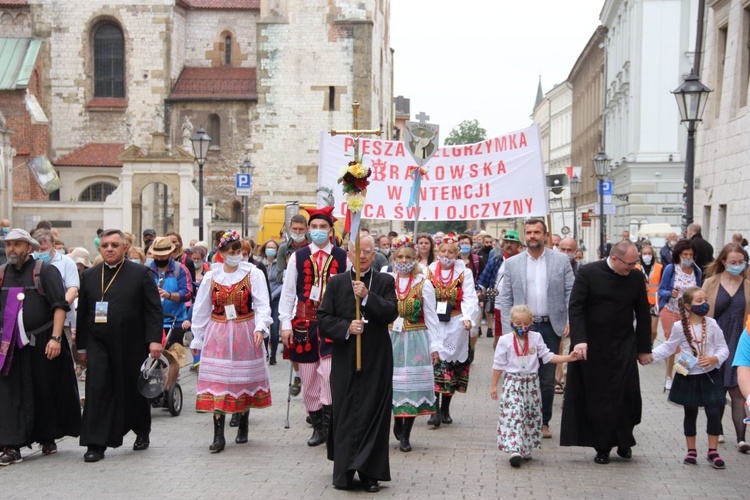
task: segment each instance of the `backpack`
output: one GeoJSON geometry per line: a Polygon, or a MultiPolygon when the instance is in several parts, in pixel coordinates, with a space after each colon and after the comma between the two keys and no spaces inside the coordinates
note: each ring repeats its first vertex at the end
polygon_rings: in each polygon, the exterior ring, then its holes
{"type": "MultiPolygon", "coordinates": [[[[35,262],[34,268],[32,272],[33,285],[24,287],[24,290],[28,291],[32,290],[36,290],[40,296],[45,296],[46,294],[42,285],[40,273],[42,268],[43,262],[44,261],[36,259],[35,262]]],[[[4,280],[7,267],[8,263],[3,263],[5,264],[0,265],[0,289],[2,287],[4,280]]]]}

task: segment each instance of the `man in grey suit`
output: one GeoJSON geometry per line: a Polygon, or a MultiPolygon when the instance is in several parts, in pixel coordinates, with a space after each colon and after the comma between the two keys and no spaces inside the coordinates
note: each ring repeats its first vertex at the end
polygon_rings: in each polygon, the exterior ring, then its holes
{"type": "MultiPolygon", "coordinates": [[[[534,315],[531,330],[538,331],[542,336],[547,347],[556,355],[559,351],[561,338],[568,333],[568,305],[574,279],[573,271],[568,258],[565,254],[546,248],[546,241],[549,236],[545,222],[541,219],[528,219],[524,225],[524,234],[526,245],[526,251],[505,260],[505,271],[500,300],[502,315],[503,335],[511,332],[509,310],[515,305],[527,304],[532,310],[534,315]]],[[[542,402],[543,438],[552,438],[549,426],[554,398],[555,372],[555,364],[544,364],[539,369],[542,402]]]]}

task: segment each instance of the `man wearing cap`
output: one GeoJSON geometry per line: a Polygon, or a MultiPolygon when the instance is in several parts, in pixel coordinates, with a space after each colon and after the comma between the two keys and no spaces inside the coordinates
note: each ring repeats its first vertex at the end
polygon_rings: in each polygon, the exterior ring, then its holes
{"type": "Polygon", "coordinates": [[[501,316],[499,296],[504,272],[504,265],[505,260],[519,253],[522,243],[517,231],[513,230],[508,230],[503,237],[502,252],[498,252],[486,265],[478,280],[478,284],[480,288],[478,295],[484,296],[488,302],[492,305],[494,314],[489,316],[494,316],[494,321],[488,317],[488,324],[494,324],[494,330],[488,326],[487,337],[494,337],[493,349],[502,333],[501,316]]]}
{"type": "Polygon", "coordinates": [[[308,209],[311,244],[295,252],[288,261],[279,304],[279,320],[281,324],[281,340],[288,349],[292,361],[297,362],[304,389],[303,399],[313,425],[314,432],[307,444],[311,446],[318,446],[326,441],[332,408],[330,380],[332,343],[320,338],[317,326],[317,309],[323,299],[329,279],[334,275],[346,272],[347,259],[345,250],[331,244],[331,234],[335,219],[332,214],[333,206],[317,209],[308,209]]]}
{"type": "MultiPolygon", "coordinates": [[[[549,235],[544,219],[531,218],[524,223],[526,251],[505,260],[503,279],[500,294],[500,309],[505,312],[502,318],[503,334],[511,332],[509,312],[514,305],[524,304],[529,306],[533,313],[531,329],[540,333],[548,349],[554,353],[558,353],[562,336],[568,334],[568,305],[574,280],[573,271],[567,256],[545,247],[549,235]]],[[[552,434],[549,428],[555,391],[555,364],[544,364],[538,369],[542,403],[542,438],[551,438],[552,434]]]]}
{"type": "Polygon", "coordinates": [[[160,296],[164,315],[163,324],[165,328],[171,327],[173,319],[166,316],[175,316],[174,328],[165,348],[169,348],[174,343],[182,343],[184,336],[183,322],[188,319],[186,303],[192,299],[193,292],[192,287],[192,281],[185,265],[172,258],[176,247],[170,237],[157,237],[150,248],[154,259],[149,267],[151,271],[160,296]]]}
{"type": "Polygon", "coordinates": [[[156,238],[156,231],[153,229],[147,229],[142,232],[143,246],[144,252],[147,252],[150,247],[153,243],[156,238]]]}
{"type": "Polygon", "coordinates": [[[79,361],[87,366],[86,391],[86,402],[82,419],[80,445],[88,447],[84,457],[85,462],[96,462],[104,458],[105,447],[120,447],[124,435],[133,430],[136,435],[133,450],[146,450],[150,442],[151,418],[149,401],[138,392],[138,380],[142,363],[148,355],[158,359],[162,351],[162,325],[163,317],[161,300],[150,269],[125,258],[125,236],[120,230],[105,230],[101,235],[100,252],[104,262],[84,271],[81,283],[77,320],[77,336],[79,361]]]}
{"type": "Polygon", "coordinates": [[[1,267],[2,291],[0,295],[2,306],[2,346],[0,352],[0,467],[21,462],[20,448],[36,442],[41,443],[43,456],[57,452],[55,440],[67,436],[78,436],[80,427],[80,410],[77,386],[68,344],[63,335],[65,313],[69,309],[61,276],[57,269],[31,257],[32,251],[39,249],[39,244],[24,229],[12,229],[5,238],[8,263],[1,267]]]}

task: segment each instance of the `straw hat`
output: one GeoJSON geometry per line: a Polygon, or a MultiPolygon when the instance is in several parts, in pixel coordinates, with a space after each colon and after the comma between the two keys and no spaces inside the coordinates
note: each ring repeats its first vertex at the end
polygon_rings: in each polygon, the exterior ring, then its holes
{"type": "Polygon", "coordinates": [[[77,264],[81,264],[87,268],[92,267],[92,263],[89,261],[90,255],[89,251],[81,247],[75,248],[68,254],[73,261],[77,264]]]}
{"type": "Polygon", "coordinates": [[[167,257],[171,255],[175,250],[175,246],[172,242],[169,237],[157,237],[150,248],[151,252],[155,258],[158,257],[167,257]]]}

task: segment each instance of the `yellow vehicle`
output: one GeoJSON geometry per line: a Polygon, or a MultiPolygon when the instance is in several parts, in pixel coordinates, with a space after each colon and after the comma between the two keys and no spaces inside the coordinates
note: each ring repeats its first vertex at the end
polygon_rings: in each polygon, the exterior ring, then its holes
{"type": "MultiPolygon", "coordinates": [[[[285,204],[266,204],[261,210],[257,238],[257,242],[261,245],[270,239],[280,241],[283,239],[280,233],[285,227],[292,216],[298,213],[308,218],[305,208],[317,208],[316,204],[301,204],[297,202],[288,202],[285,204]]],[[[340,218],[335,225],[336,234],[340,236],[343,229],[343,222],[340,218]]]]}

